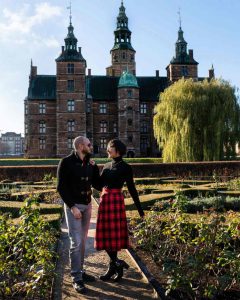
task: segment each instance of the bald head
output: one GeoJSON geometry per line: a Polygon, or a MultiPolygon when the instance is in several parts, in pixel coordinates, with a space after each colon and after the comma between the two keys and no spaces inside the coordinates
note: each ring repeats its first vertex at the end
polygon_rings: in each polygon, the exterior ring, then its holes
{"type": "Polygon", "coordinates": [[[88,138],[87,138],[83,136],[79,136],[74,139],[73,144],[74,149],[79,155],[81,159],[88,154],[91,154],[92,150],[92,146],[91,143],[88,138]]]}
{"type": "Polygon", "coordinates": [[[77,151],[79,147],[80,143],[82,145],[86,143],[87,141],[88,143],[88,139],[86,137],[82,136],[79,136],[75,138],[73,142],[73,147],[75,151],[77,151]]]}

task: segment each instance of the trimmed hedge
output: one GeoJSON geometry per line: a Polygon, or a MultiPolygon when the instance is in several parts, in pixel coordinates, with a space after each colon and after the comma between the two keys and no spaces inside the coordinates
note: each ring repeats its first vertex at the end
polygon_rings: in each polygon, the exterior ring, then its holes
{"type": "MultiPolygon", "coordinates": [[[[53,159],[55,158],[47,159],[27,159],[21,158],[23,159],[16,158],[18,159],[0,159],[0,166],[25,166],[44,165],[58,165],[58,164],[60,160],[59,158],[53,159]]],[[[162,163],[162,159],[160,158],[123,158],[129,163],[162,163]]],[[[98,164],[104,164],[109,161],[111,160],[107,158],[94,158],[93,156],[93,160],[98,164]]]]}
{"type": "MultiPolygon", "coordinates": [[[[219,196],[219,197],[200,198],[196,198],[192,200],[188,199],[190,200],[184,205],[184,211],[187,213],[195,213],[199,212],[201,213],[206,210],[212,209],[215,211],[222,212],[231,210],[234,211],[239,212],[240,210],[240,196],[239,198],[229,197],[224,198],[219,196]]],[[[162,211],[169,208],[173,204],[168,201],[159,201],[154,204],[154,205],[152,209],[155,211],[162,211]]]]}
{"type": "MultiPolygon", "coordinates": [[[[229,178],[240,177],[240,161],[220,161],[218,162],[204,162],[182,163],[131,163],[133,170],[135,178],[144,178],[147,176],[151,178],[167,177],[182,178],[181,181],[185,178],[212,179],[214,175],[218,176],[224,181],[231,179],[229,178]]],[[[38,181],[42,180],[46,174],[56,177],[57,167],[56,165],[47,166],[42,165],[40,166],[25,166],[17,167],[11,166],[0,167],[0,181],[7,179],[14,181],[20,180],[21,181],[30,181],[28,180],[38,181]]],[[[100,169],[102,168],[102,165],[99,165],[100,169]]],[[[194,179],[191,181],[196,182],[194,179]]]]}
{"type": "Polygon", "coordinates": [[[22,201],[31,195],[33,196],[37,196],[41,202],[42,201],[43,201],[45,197],[46,196],[52,194],[54,192],[56,192],[56,189],[49,189],[45,190],[31,191],[22,192],[12,193],[10,197],[11,202],[12,201],[16,200],[17,201],[22,201]]]}
{"type": "MultiPolygon", "coordinates": [[[[11,201],[0,201],[0,213],[9,213],[11,214],[13,218],[15,218],[19,217],[19,212],[21,208],[24,204],[23,202],[11,201]]],[[[63,207],[62,205],[54,204],[48,204],[40,203],[39,205],[40,213],[43,214],[58,214],[62,215],[63,213],[63,207]]],[[[33,205],[33,207],[39,208],[37,207],[33,205]]]]}
{"type": "MultiPolygon", "coordinates": [[[[149,210],[156,201],[160,200],[164,201],[162,200],[170,199],[174,197],[174,193],[167,193],[165,194],[153,194],[143,195],[139,197],[140,199],[141,205],[144,210],[149,210]]],[[[126,210],[136,210],[136,207],[134,203],[133,202],[132,198],[126,198],[125,201],[126,210]]]]}

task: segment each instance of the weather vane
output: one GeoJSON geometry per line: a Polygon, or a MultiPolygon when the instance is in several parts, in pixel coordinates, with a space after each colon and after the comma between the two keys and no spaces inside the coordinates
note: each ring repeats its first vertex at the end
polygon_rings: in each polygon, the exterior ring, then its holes
{"type": "Polygon", "coordinates": [[[181,22],[182,24],[181,15],[181,9],[179,8],[178,12],[179,18],[179,23],[181,29],[181,22]]]}
{"type": "Polygon", "coordinates": [[[71,25],[72,15],[71,4],[71,0],[70,1],[70,5],[66,8],[70,10],[70,23],[71,25]]]}

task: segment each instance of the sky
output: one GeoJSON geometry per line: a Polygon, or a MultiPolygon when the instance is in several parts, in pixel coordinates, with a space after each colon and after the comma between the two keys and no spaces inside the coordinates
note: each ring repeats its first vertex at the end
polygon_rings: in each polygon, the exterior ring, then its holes
{"type": "MultiPolygon", "coordinates": [[[[160,76],[166,76],[166,68],[175,53],[175,44],[179,27],[179,10],[181,14],[181,22],[185,40],[188,44],[188,49],[193,49],[195,60],[199,62],[198,71],[199,77],[207,77],[212,64],[215,70],[215,77],[227,80],[236,87],[240,87],[240,77],[239,73],[240,61],[240,21],[239,17],[240,5],[240,0],[124,0],[124,4],[129,21],[129,28],[132,32],[132,45],[136,52],[136,70],[137,76],[155,76],[155,70],[160,70],[160,76]]],[[[55,60],[59,55],[66,36],[69,23],[69,5],[70,1],[66,0],[0,0],[0,70],[1,74],[0,85],[0,134],[10,131],[18,133],[24,133],[24,100],[27,96],[31,59],[38,70],[38,74],[56,75],[56,64],[55,60]]],[[[106,75],[106,69],[111,63],[110,51],[114,42],[114,31],[116,27],[116,18],[118,14],[121,0],[71,0],[73,29],[78,42],[78,46],[82,48],[82,53],[87,62],[87,68],[92,69],[92,75],[106,75]]]]}

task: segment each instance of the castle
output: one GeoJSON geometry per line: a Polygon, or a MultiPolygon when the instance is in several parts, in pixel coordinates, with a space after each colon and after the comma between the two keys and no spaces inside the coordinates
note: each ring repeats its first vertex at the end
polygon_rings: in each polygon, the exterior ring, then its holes
{"type": "MultiPolygon", "coordinates": [[[[68,33],[65,39],[65,45],[56,61],[57,68],[56,75],[38,75],[36,66],[31,63],[31,69],[29,79],[28,95],[25,100],[25,156],[29,158],[34,157],[63,157],[71,152],[73,139],[79,135],[87,136],[93,144],[95,156],[106,156],[106,148],[109,140],[117,137],[127,144],[127,156],[132,157],[160,156],[160,152],[153,134],[153,123],[154,107],[159,100],[159,94],[175,81],[183,77],[198,80],[204,80],[198,77],[198,62],[194,61],[193,50],[187,51],[187,43],[184,39],[180,22],[178,33],[178,38],[175,45],[175,55],[166,68],[166,77],[159,76],[159,71],[153,76],[136,76],[135,50],[131,43],[131,32],[128,27],[128,20],[122,0],[117,19],[117,26],[114,32],[114,44],[111,50],[111,65],[107,67],[105,76],[92,75],[90,69],[86,70],[86,61],[81,53],[81,47],[77,47],[78,40],[75,36],[70,13],[70,23],[68,27],[68,33]]],[[[209,72],[209,78],[215,77],[213,67],[209,72]]]]}

